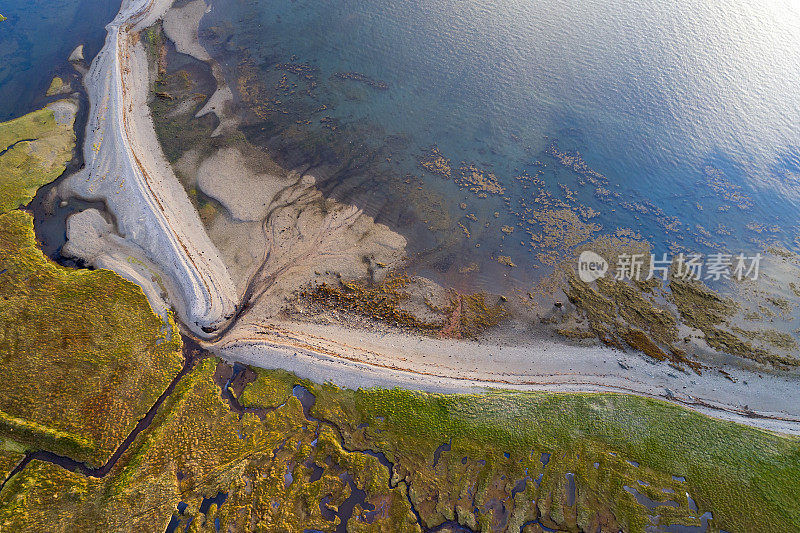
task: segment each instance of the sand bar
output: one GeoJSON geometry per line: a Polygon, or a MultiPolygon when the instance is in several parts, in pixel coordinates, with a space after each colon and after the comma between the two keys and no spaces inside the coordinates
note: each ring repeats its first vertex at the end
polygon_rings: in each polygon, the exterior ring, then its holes
{"type": "Polygon", "coordinates": [[[199,336],[204,336],[224,326],[235,312],[236,291],[218,252],[208,237],[188,197],[176,178],[158,143],[147,103],[150,76],[146,51],[138,33],[158,20],[170,7],[172,0],[125,0],[117,17],[107,26],[108,34],[104,47],[95,59],[85,79],[91,106],[84,149],[85,169],[67,180],[64,186],[66,192],[87,199],[104,201],[117,222],[117,232],[132,246],[140,250],[144,259],[156,267],[182,322],[199,336]]]}

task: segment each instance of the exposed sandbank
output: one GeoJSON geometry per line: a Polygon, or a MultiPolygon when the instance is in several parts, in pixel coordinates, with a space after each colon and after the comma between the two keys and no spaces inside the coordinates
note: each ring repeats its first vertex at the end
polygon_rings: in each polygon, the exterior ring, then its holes
{"type": "MultiPolygon", "coordinates": [[[[182,321],[196,334],[202,336],[223,326],[235,313],[236,292],[226,268],[204,230],[198,216],[164,156],[157,140],[147,104],[150,76],[146,52],[137,32],[156,22],[171,6],[171,0],[125,0],[116,18],[107,26],[108,34],[105,45],[93,62],[85,80],[91,106],[84,149],[85,169],[62,183],[62,197],[74,195],[88,200],[103,200],[116,219],[118,233],[127,242],[131,254],[153,264],[162,277],[171,302],[175,306],[182,321]]],[[[106,254],[104,264],[125,271],[132,268],[110,254],[106,254]]],[[[72,222],[71,227],[75,230],[89,217],[72,222]]],[[[152,276],[146,267],[141,273],[142,280],[152,276]]],[[[81,250],[72,249],[77,256],[81,250]]]]}

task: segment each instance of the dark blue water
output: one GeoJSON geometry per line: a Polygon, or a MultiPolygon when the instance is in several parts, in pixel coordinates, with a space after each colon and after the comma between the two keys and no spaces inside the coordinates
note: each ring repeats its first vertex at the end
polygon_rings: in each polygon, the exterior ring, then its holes
{"type": "Polygon", "coordinates": [[[7,17],[6,21],[0,23],[0,122],[30,112],[45,93],[54,74],[69,68],[67,58],[78,44],[85,44],[85,55],[88,61],[100,50],[105,36],[104,26],[113,19],[120,6],[120,0],[15,0],[0,3],[0,13],[7,17]]]}
{"type": "Polygon", "coordinates": [[[629,228],[651,241],[655,254],[679,250],[755,252],[776,240],[796,250],[800,166],[800,6],[785,2],[679,0],[532,2],[474,0],[425,2],[410,0],[296,0],[291,2],[215,0],[203,24],[204,43],[224,62],[244,95],[254,130],[281,135],[280,147],[290,163],[354,162],[340,176],[361,174],[356,186],[339,187],[335,194],[358,204],[410,237],[412,250],[445,276],[476,262],[472,281],[483,282],[501,277],[522,281],[535,276],[542,258],[528,237],[541,229],[526,220],[536,204],[520,175],[539,177],[553,197],[593,209],[598,215],[581,219],[602,227],[593,236],[629,228]],[[455,169],[469,164],[495,176],[505,192],[483,198],[420,166],[434,145],[455,169]],[[586,166],[579,172],[552,156],[578,152],[586,166]],[[518,267],[511,270],[492,261],[500,255],[509,256],[518,267]],[[586,171],[607,181],[600,185],[587,179],[586,171]],[[429,219],[439,216],[446,231],[429,219]],[[512,234],[502,233],[502,226],[515,228],[512,234]]]}

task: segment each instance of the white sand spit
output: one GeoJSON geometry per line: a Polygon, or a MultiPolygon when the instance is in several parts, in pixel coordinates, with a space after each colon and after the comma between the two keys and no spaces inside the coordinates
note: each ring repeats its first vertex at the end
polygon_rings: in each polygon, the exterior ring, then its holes
{"type": "Polygon", "coordinates": [[[108,34],[105,45],[94,61],[85,81],[91,105],[84,149],[85,169],[67,180],[63,186],[65,193],[89,199],[103,200],[116,219],[118,232],[127,241],[142,251],[144,258],[172,281],[167,284],[169,296],[183,322],[197,334],[203,336],[225,325],[235,312],[236,291],[226,269],[183,188],[179,184],[158,143],[147,104],[149,72],[145,48],[137,32],[155,23],[171,5],[171,0],[125,0],[117,17],[107,26],[108,34]]]}

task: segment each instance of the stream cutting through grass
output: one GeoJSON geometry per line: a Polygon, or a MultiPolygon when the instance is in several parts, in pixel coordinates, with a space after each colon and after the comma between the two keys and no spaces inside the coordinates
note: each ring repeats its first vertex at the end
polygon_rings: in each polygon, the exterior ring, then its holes
{"type": "Polygon", "coordinates": [[[109,474],[122,456],[132,445],[139,434],[148,429],[155,417],[160,407],[173,391],[182,378],[189,374],[199,360],[210,355],[195,342],[189,338],[183,337],[183,348],[184,362],[181,369],[150,408],[144,417],[140,419],[134,428],[117,448],[106,463],[98,467],[92,467],[82,462],[45,450],[39,450],[28,453],[12,470],[0,486],[1,493],[6,483],[27,466],[31,461],[36,460],[51,463],[67,470],[95,478],[102,478],[109,474]]]}

